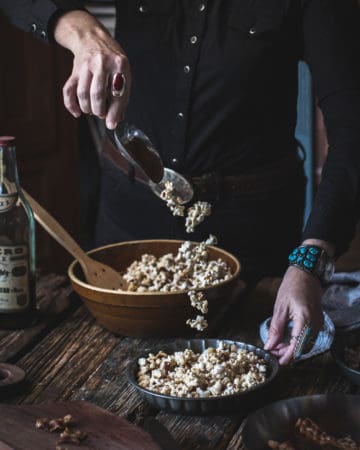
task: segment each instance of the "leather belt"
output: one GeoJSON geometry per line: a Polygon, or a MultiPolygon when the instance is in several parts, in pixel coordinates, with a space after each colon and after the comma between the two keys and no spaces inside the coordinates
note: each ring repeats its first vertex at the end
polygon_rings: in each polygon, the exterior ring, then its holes
{"type": "Polygon", "coordinates": [[[282,159],[262,168],[258,172],[250,174],[245,174],[222,176],[215,173],[211,173],[198,177],[191,177],[189,178],[193,185],[196,195],[223,193],[229,193],[252,194],[272,191],[286,187],[293,179],[301,174],[302,162],[293,152],[282,159]]]}
{"type": "MultiPolygon", "coordinates": [[[[198,177],[184,176],[192,183],[196,195],[228,193],[252,194],[275,190],[286,187],[293,179],[301,174],[302,162],[295,153],[291,153],[280,160],[260,168],[258,172],[249,174],[229,175],[223,176],[216,173],[209,173],[198,177]]],[[[102,146],[103,154],[110,160],[123,172],[128,175],[131,180],[136,180],[147,185],[147,180],[140,171],[136,169],[122,156],[118,150],[106,136],[102,146]]]]}

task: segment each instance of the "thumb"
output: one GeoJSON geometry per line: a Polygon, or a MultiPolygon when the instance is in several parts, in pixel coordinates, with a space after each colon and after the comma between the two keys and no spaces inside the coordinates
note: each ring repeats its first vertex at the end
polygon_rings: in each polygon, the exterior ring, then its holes
{"type": "Polygon", "coordinates": [[[274,315],[272,318],[268,333],[268,337],[264,347],[265,350],[271,350],[275,348],[281,341],[283,337],[284,333],[285,326],[287,318],[287,314],[286,311],[274,313],[274,315]]]}

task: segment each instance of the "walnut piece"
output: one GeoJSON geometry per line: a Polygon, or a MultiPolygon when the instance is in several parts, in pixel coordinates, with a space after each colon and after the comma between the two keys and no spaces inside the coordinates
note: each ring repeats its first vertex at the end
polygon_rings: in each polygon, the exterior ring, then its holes
{"type": "Polygon", "coordinates": [[[35,427],[38,429],[43,429],[52,432],[62,431],[70,424],[72,420],[72,416],[71,415],[67,415],[62,418],[52,419],[44,418],[40,418],[36,420],[35,427]]]}
{"type": "MultiPolygon", "coordinates": [[[[309,418],[298,418],[295,424],[295,430],[307,440],[307,444],[311,443],[312,447],[315,444],[321,447],[329,447],[341,450],[360,450],[360,443],[358,443],[349,436],[346,436],[342,438],[338,438],[328,433],[315,422],[309,418]]],[[[297,450],[290,441],[282,442],[282,443],[273,440],[269,440],[268,443],[269,448],[281,450],[297,450]]]]}
{"type": "Polygon", "coordinates": [[[68,450],[59,444],[68,443],[80,445],[83,440],[87,438],[87,433],[83,431],[79,430],[73,430],[71,427],[72,421],[72,417],[69,413],[62,418],[52,419],[44,418],[40,418],[36,420],[35,425],[36,429],[42,429],[53,433],[54,432],[60,433],[59,439],[56,444],[56,450],[68,450]]]}

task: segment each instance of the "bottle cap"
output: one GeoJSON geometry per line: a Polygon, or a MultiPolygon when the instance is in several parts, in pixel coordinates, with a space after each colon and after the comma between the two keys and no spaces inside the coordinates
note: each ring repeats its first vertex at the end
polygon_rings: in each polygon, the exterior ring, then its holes
{"type": "Polygon", "coordinates": [[[15,144],[15,137],[11,136],[0,136],[0,146],[14,146],[15,144]]]}

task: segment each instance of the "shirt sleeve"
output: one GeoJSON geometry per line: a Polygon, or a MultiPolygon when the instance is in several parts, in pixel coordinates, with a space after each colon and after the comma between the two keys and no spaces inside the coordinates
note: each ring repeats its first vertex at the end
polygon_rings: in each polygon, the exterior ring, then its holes
{"type": "Polygon", "coordinates": [[[303,238],[315,238],[325,240],[335,244],[337,256],[348,248],[355,233],[356,225],[360,215],[360,31],[359,7],[355,0],[309,0],[303,2],[303,28],[304,57],[312,73],[315,91],[321,109],[323,113],[328,137],[329,147],[328,155],[323,170],[321,180],[310,216],[304,231],[303,238]]]}
{"type": "Polygon", "coordinates": [[[73,10],[84,9],[81,0],[0,0],[0,10],[4,12],[13,25],[25,31],[30,32],[36,37],[48,42],[53,42],[53,31],[54,25],[58,17],[65,12],[73,10]]]}

